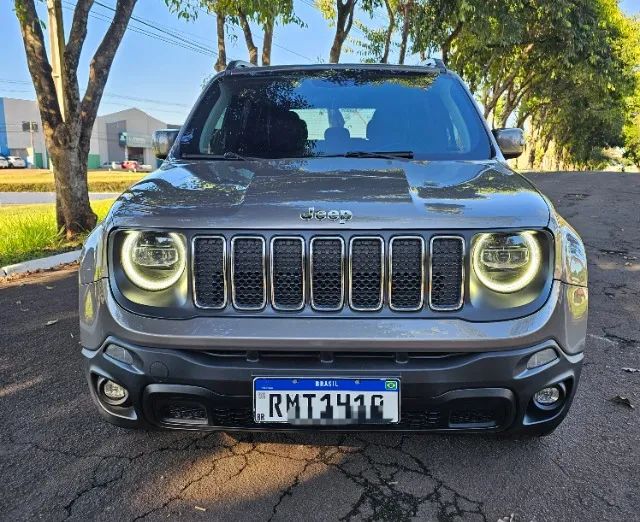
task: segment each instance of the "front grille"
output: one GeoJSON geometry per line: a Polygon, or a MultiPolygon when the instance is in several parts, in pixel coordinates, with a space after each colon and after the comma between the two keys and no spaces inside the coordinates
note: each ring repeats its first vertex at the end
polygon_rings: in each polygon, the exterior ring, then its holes
{"type": "Polygon", "coordinates": [[[212,236],[210,237],[195,237],[193,244],[193,256],[197,261],[193,267],[193,277],[195,302],[198,307],[216,309],[224,308],[226,304],[226,242],[223,236],[212,236]]]}
{"type": "Polygon", "coordinates": [[[257,312],[267,308],[279,312],[310,311],[325,312],[352,311],[356,313],[371,313],[385,309],[395,312],[419,312],[427,306],[436,311],[455,311],[462,307],[464,296],[465,241],[463,237],[439,235],[423,236],[418,234],[407,236],[381,234],[334,236],[263,236],[255,234],[234,236],[195,236],[192,246],[192,269],[194,302],[198,308],[221,310],[230,302],[236,310],[257,312]]]}
{"type": "Polygon", "coordinates": [[[463,295],[463,278],[464,240],[460,237],[448,236],[432,237],[430,250],[431,258],[430,274],[431,280],[430,305],[432,309],[447,311],[459,309],[462,305],[463,295]]]}
{"type": "Polygon", "coordinates": [[[265,240],[260,237],[234,237],[232,241],[232,289],[233,305],[237,308],[243,310],[260,310],[266,305],[265,240]]]}
{"type": "Polygon", "coordinates": [[[304,305],[304,239],[295,237],[279,237],[273,239],[271,243],[271,254],[272,258],[271,273],[272,305],[279,310],[300,310],[304,305]]]}
{"type": "Polygon", "coordinates": [[[409,311],[422,309],[424,297],[424,240],[419,237],[393,237],[390,243],[390,253],[389,257],[390,271],[390,280],[389,303],[391,309],[409,311]]]}
{"type": "Polygon", "coordinates": [[[384,241],[380,238],[359,238],[351,238],[349,255],[350,263],[350,305],[354,310],[363,311],[374,311],[380,309],[383,303],[383,296],[384,248],[384,241]]]}
{"type": "Polygon", "coordinates": [[[345,251],[344,240],[340,238],[313,238],[310,245],[311,269],[311,304],[314,309],[321,310],[338,310],[342,308],[344,297],[344,265],[345,251]]]}

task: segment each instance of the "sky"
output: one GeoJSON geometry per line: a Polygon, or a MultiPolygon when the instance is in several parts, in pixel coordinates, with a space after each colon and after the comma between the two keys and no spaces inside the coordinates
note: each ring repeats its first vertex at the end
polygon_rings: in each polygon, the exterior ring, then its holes
{"type": "MultiPolygon", "coordinates": [[[[202,11],[195,21],[180,20],[168,10],[163,0],[138,0],[133,14],[139,20],[131,22],[115,58],[98,114],[104,114],[132,107],[137,107],[166,123],[182,124],[207,79],[212,75],[215,58],[215,18],[202,11]]],[[[310,63],[326,61],[333,36],[333,29],[313,5],[313,0],[295,0],[296,12],[306,26],[276,26],[272,54],[272,64],[310,63]]],[[[0,1],[0,36],[3,44],[0,53],[0,97],[35,99],[18,24],[13,8],[13,1],[0,1]]],[[[89,62],[107,27],[113,13],[106,6],[115,6],[115,0],[99,0],[103,7],[95,3],[90,15],[87,39],[84,46],[78,73],[81,90],[86,84],[89,62]]],[[[237,32],[235,38],[227,38],[227,59],[246,59],[247,53],[241,33],[237,32]]],[[[640,14],[640,0],[620,0],[621,7],[629,14],[640,14]]],[[[69,31],[74,0],[62,0],[65,17],[65,29],[69,31]]],[[[353,51],[348,49],[342,53],[341,62],[359,62],[361,57],[353,51]]],[[[379,25],[384,24],[384,16],[381,11],[370,24],[379,25]]],[[[41,18],[47,20],[43,2],[39,6],[41,18]]],[[[255,31],[256,44],[261,48],[260,31],[255,31]]],[[[353,37],[363,36],[354,25],[353,37]]],[[[415,56],[408,59],[409,64],[418,60],[415,56]]]]}

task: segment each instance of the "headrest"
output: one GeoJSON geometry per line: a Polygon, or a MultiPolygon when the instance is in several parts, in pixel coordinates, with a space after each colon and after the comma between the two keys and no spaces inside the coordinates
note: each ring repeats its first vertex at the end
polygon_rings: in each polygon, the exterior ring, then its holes
{"type": "Polygon", "coordinates": [[[308,136],[308,131],[306,123],[298,114],[292,111],[284,111],[271,114],[270,141],[273,157],[287,157],[300,156],[304,155],[304,150],[308,136]]]}
{"type": "Polygon", "coordinates": [[[349,130],[343,127],[328,127],[324,133],[324,137],[325,141],[334,142],[345,143],[349,141],[351,137],[349,130]]]}

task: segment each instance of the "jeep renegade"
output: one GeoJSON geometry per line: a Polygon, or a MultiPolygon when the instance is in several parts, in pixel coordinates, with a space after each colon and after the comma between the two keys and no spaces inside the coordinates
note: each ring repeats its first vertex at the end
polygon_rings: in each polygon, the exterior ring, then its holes
{"type": "Polygon", "coordinates": [[[157,131],[154,144],[163,166],[123,193],[84,245],[79,275],[81,340],[90,392],[102,416],[119,426],[211,430],[418,430],[547,434],[566,416],[578,384],[585,345],[588,301],[586,252],[578,235],[528,180],[511,169],[504,160],[518,156],[525,146],[521,129],[489,129],[474,99],[459,77],[436,61],[425,66],[339,65],[253,67],[235,61],[210,81],[181,130],[157,131]]]}

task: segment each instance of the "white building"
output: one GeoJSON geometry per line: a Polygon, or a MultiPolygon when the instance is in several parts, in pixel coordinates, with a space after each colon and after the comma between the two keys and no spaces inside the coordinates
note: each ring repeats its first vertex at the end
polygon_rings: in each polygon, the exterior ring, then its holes
{"type": "MultiPolygon", "coordinates": [[[[135,160],[146,164],[157,165],[151,146],[152,135],[154,131],[173,126],[154,118],[140,109],[132,108],[97,117],[92,133],[88,165],[90,169],[97,168],[108,162],[120,162],[126,159],[135,160]]],[[[35,101],[0,97],[0,155],[15,155],[27,159],[29,163],[37,167],[45,167],[49,164],[46,150],[39,111],[35,101]]]]}
{"type": "Polygon", "coordinates": [[[13,155],[28,159],[30,163],[41,167],[46,164],[46,150],[38,106],[35,101],[0,97],[0,155],[13,155]],[[31,155],[35,150],[35,158],[31,155]]]}

